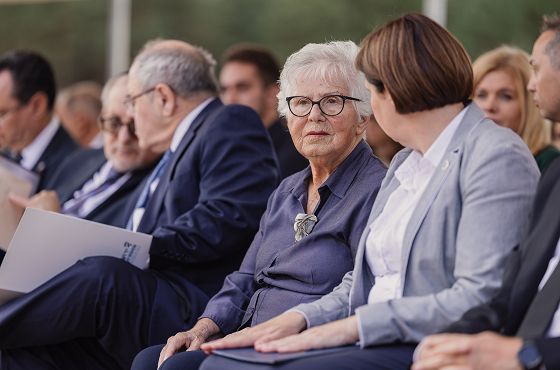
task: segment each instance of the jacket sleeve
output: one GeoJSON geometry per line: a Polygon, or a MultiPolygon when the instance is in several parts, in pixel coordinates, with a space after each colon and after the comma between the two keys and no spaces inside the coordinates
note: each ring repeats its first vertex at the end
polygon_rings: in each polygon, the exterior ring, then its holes
{"type": "Polygon", "coordinates": [[[349,300],[353,277],[353,272],[349,271],[343,278],[341,283],[330,293],[324,296],[318,300],[310,303],[301,304],[287,311],[293,311],[298,312],[304,316],[308,328],[344,318],[348,316],[349,310],[349,300]]]}
{"type": "MultiPolygon", "coordinates": [[[[519,309],[519,307],[511,307],[511,295],[514,290],[522,265],[523,257],[529,253],[535,253],[531,249],[532,245],[527,242],[523,242],[510,253],[505,266],[503,284],[496,296],[489,302],[478,306],[471,309],[464,314],[461,319],[453,323],[441,332],[452,332],[470,334],[478,333],[487,330],[499,332],[504,327],[508,320],[508,315],[511,310],[519,309]]],[[[556,160],[553,164],[549,166],[548,171],[542,176],[537,188],[528,237],[522,240],[532,240],[531,232],[535,230],[537,225],[543,222],[547,223],[551,221],[543,215],[543,211],[547,203],[556,201],[550,197],[557,182],[558,176],[560,176],[560,161],[556,160]]]]}
{"type": "Polygon", "coordinates": [[[513,249],[506,261],[503,283],[498,293],[491,301],[475,307],[469,310],[458,320],[454,322],[441,331],[446,332],[469,334],[473,334],[488,330],[499,332],[503,326],[506,318],[512,289],[513,289],[521,263],[519,245],[513,249]]]}

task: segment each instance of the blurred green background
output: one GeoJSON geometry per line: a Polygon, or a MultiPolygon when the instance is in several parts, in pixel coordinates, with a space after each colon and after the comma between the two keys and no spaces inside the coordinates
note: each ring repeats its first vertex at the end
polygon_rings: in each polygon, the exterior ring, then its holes
{"type": "MultiPolygon", "coordinates": [[[[422,0],[132,0],[131,49],[132,56],[148,40],[156,37],[181,39],[204,47],[214,54],[217,59],[228,46],[238,42],[253,42],[268,46],[282,62],[292,52],[309,42],[348,39],[359,42],[370,30],[407,11],[422,11],[422,0]]],[[[54,65],[59,86],[86,79],[103,82],[107,75],[107,57],[109,0],[79,0],[66,2],[27,4],[19,3],[0,6],[0,53],[15,48],[33,49],[43,53],[54,65]]],[[[542,15],[560,10],[560,0],[449,0],[447,28],[463,42],[473,59],[483,52],[504,43],[516,45],[530,52],[532,43],[538,35],[542,15]]]]}

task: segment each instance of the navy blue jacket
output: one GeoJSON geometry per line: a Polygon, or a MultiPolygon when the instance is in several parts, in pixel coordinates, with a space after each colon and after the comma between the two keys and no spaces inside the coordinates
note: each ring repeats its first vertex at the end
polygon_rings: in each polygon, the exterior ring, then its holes
{"type": "MultiPolygon", "coordinates": [[[[259,220],[266,207],[267,199],[278,183],[279,171],[270,139],[257,114],[249,108],[238,105],[223,106],[219,99],[214,99],[194,120],[172,157],[146,207],[144,215],[138,227],[138,231],[154,235],[150,252],[150,268],[156,270],[170,282],[178,292],[190,289],[189,281],[209,296],[217,292],[225,276],[237,268],[258,228],[259,220]]],[[[128,204],[134,209],[136,198],[128,204]]]]}
{"type": "Polygon", "coordinates": [[[61,124],[60,126],[39,159],[33,170],[40,175],[40,180],[36,192],[46,189],[47,184],[50,184],[60,164],[65,160],[71,156],[73,152],[79,149],[79,145],[73,140],[61,124]]]}

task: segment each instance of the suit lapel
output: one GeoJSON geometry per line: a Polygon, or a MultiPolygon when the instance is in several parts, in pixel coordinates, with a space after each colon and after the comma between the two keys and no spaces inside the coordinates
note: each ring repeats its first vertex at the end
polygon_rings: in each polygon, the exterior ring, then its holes
{"type": "MultiPolygon", "coordinates": [[[[64,184],[61,184],[59,188],[58,193],[61,202],[65,202],[72,198],[75,191],[80,190],[85,185],[88,180],[92,179],[95,173],[100,170],[102,166],[107,162],[102,150],[97,150],[86,158],[84,158],[78,163],[75,161],[72,162],[73,166],[67,171],[65,171],[65,175],[68,174],[69,176],[65,176],[65,180],[64,184]],[[71,170],[74,174],[69,173],[71,170]]],[[[57,184],[58,182],[58,176],[57,178],[57,184]]]]}
{"type": "Polygon", "coordinates": [[[522,300],[515,307],[524,311],[528,307],[534,296],[538,291],[538,287],[548,267],[549,261],[554,255],[560,236],[560,214],[558,211],[558,204],[560,201],[560,182],[555,184],[550,197],[545,204],[538,204],[537,207],[544,207],[538,223],[534,227],[529,236],[524,242],[521,251],[521,260],[523,261],[519,274],[520,278],[517,279],[517,286],[514,288],[516,292],[515,297],[522,300]]]}
{"type": "Polygon", "coordinates": [[[144,216],[141,221],[138,230],[143,232],[150,233],[158,226],[157,223],[161,209],[163,206],[165,195],[170,182],[173,178],[177,165],[195,138],[199,129],[206,120],[209,114],[223,105],[219,99],[213,99],[195,119],[190,126],[170,160],[170,163],[161,177],[158,185],[147,205],[145,211],[144,216]]]}
{"type": "Polygon", "coordinates": [[[403,290],[406,279],[407,268],[413,243],[423,221],[451,171],[456,167],[460,165],[460,160],[464,141],[472,129],[476,127],[483,118],[483,114],[475,105],[471,104],[456,131],[443,157],[435,171],[411,216],[404,235],[402,254],[402,268],[401,291],[403,290]]]}
{"type": "Polygon", "coordinates": [[[51,154],[54,148],[58,147],[62,138],[62,130],[61,132],[62,127],[59,127],[49,143],[48,144],[43,151],[37,162],[34,166],[32,170],[37,173],[41,175],[44,171],[47,165],[47,160],[51,154]]]}

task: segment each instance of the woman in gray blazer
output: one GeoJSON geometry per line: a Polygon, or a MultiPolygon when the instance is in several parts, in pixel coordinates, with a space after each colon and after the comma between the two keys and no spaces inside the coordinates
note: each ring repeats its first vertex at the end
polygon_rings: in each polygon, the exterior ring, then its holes
{"type": "MultiPolygon", "coordinates": [[[[356,63],[366,76],[374,114],[383,130],[393,139],[407,147],[395,156],[372,209],[367,226],[360,240],[354,268],[331,293],[313,303],[302,304],[267,322],[202,346],[205,351],[254,345],[256,350],[264,352],[293,352],[355,344],[359,345],[331,354],[298,359],[277,367],[281,369],[406,369],[410,366],[414,344],[458,319],[468,309],[492,298],[500,286],[504,257],[519,241],[526,229],[539,172],[527,147],[517,135],[485,118],[481,110],[469,101],[473,79],[470,61],[462,45],[446,30],[425,16],[411,13],[391,22],[364,38],[356,63]]],[[[254,367],[212,356],[201,369],[249,369],[254,367]]]]}

